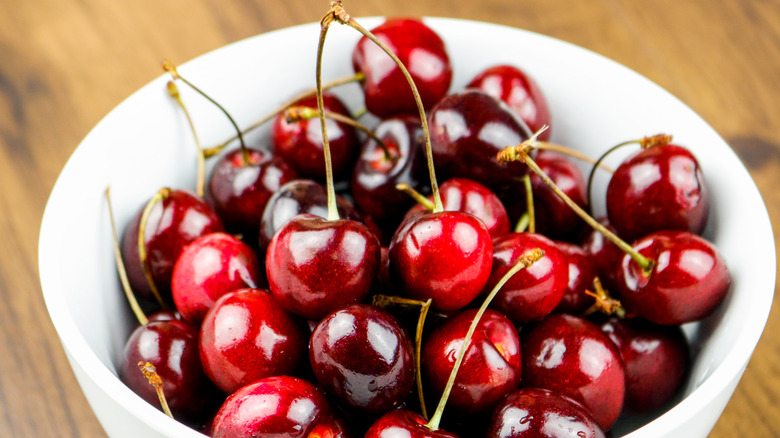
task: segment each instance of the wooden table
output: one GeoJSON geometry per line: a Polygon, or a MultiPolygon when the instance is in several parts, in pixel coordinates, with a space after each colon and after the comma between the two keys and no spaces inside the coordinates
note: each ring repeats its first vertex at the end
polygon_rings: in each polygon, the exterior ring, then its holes
{"type": "MultiPolygon", "coordinates": [[[[136,0],[131,2],[88,0],[6,0],[0,3],[0,231],[0,408],[0,437],[93,437],[105,436],[79,389],[46,312],[37,276],[37,235],[45,201],[62,166],[82,138],[101,117],[133,91],[160,74],[159,62],[164,56],[181,62],[236,40],[273,29],[318,20],[327,8],[327,0],[294,0],[136,0]]],[[[709,1],[656,0],[652,1],[610,0],[572,1],[518,0],[448,1],[348,1],[345,5],[354,16],[383,15],[447,16],[495,22],[532,30],[578,44],[627,65],[669,90],[694,109],[732,145],[748,167],[765,199],[776,229],[780,219],[780,137],[780,1],[713,0],[709,1]]],[[[735,394],[711,436],[716,437],[773,437],[780,429],[780,316],[774,311],[753,358],[735,394]]]]}

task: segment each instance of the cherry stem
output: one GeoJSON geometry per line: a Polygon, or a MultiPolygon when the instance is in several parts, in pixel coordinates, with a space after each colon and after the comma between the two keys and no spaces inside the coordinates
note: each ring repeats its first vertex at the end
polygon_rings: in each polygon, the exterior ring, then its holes
{"type": "Polygon", "coordinates": [[[609,315],[615,314],[618,318],[624,318],[626,314],[625,308],[623,308],[620,301],[611,297],[607,291],[603,287],[599,277],[594,277],[593,284],[595,293],[585,289],[585,294],[595,298],[595,303],[585,310],[582,316],[585,317],[597,311],[609,315]]]}
{"type": "Polygon", "coordinates": [[[425,141],[426,155],[434,203],[434,207],[433,212],[437,213],[444,211],[443,205],[441,200],[433,162],[433,157],[429,129],[426,115],[419,92],[413,79],[407,69],[397,56],[381,41],[377,38],[369,31],[364,28],[351,17],[346,12],[343,8],[340,0],[331,1],[331,9],[328,15],[343,25],[347,25],[358,31],[377,45],[394,61],[408,82],[418,108],[425,141]]]}
{"type": "Polygon", "coordinates": [[[536,163],[529,155],[528,152],[535,147],[537,136],[548,127],[545,126],[528,139],[516,146],[510,146],[499,152],[497,156],[499,163],[504,164],[513,161],[519,161],[523,162],[534,172],[540,177],[545,184],[579,216],[590,226],[601,233],[609,240],[630,256],[642,268],[644,275],[650,275],[655,263],[654,261],[643,256],[627,243],[598,222],[594,219],[562,191],[536,163]]]}
{"type": "Polygon", "coordinates": [[[420,204],[428,210],[434,210],[434,203],[429,199],[407,184],[405,183],[399,183],[396,185],[396,189],[405,193],[411,197],[420,204]]]}
{"type": "Polygon", "coordinates": [[[170,409],[163,391],[163,382],[156,370],[156,368],[152,363],[140,361],[137,365],[144,376],[148,381],[150,385],[152,385],[157,393],[161,406],[165,414],[174,419],[173,415],[170,409]]]}
{"type": "Polygon", "coordinates": [[[197,159],[198,170],[196,188],[196,192],[199,197],[204,197],[205,179],[205,154],[198,137],[193,121],[189,112],[182,99],[177,86],[174,81],[168,81],[167,86],[168,92],[171,97],[175,99],[182,109],[190,126],[198,152],[197,159]]]}
{"type": "MultiPolygon", "coordinates": [[[[376,142],[383,151],[386,160],[391,160],[392,156],[389,150],[385,144],[380,138],[376,136],[374,132],[361,123],[351,117],[346,116],[342,114],[326,110],[324,116],[329,119],[346,124],[362,132],[376,142]]],[[[285,112],[285,118],[288,123],[292,123],[319,117],[319,112],[316,108],[312,108],[304,106],[290,106],[285,112]]]]}
{"type": "Polygon", "coordinates": [[[599,167],[608,172],[614,173],[614,170],[599,162],[597,165],[597,160],[569,147],[558,144],[551,143],[543,141],[538,141],[537,149],[553,151],[573,157],[599,167]]]}
{"type": "Polygon", "coordinates": [[[145,236],[147,223],[152,210],[155,205],[170,196],[171,189],[164,187],[159,190],[155,194],[148,202],[145,207],[139,220],[138,233],[138,249],[139,257],[143,267],[146,279],[152,293],[159,305],[163,308],[168,308],[167,304],[164,302],[158,289],[154,281],[148,261],[145,240],[145,236]]]}
{"type": "Polygon", "coordinates": [[[521,233],[525,231],[528,227],[530,221],[528,211],[521,216],[516,225],[513,231],[516,233],[521,233]]]}
{"type": "Polygon", "coordinates": [[[321,19],[321,27],[317,50],[316,71],[316,97],[322,134],[323,148],[326,171],[326,180],[327,202],[328,211],[327,220],[332,221],[339,220],[340,217],[338,211],[333,179],[331,154],[330,150],[326,124],[321,76],[322,74],[322,59],[325,41],[329,27],[333,20],[333,14],[330,12],[321,19]]]}
{"type": "Polygon", "coordinates": [[[163,64],[163,69],[170,74],[175,79],[179,79],[199,94],[216,106],[227,118],[234,128],[236,130],[242,152],[244,163],[248,165],[252,164],[248,150],[241,130],[233,118],[225,108],[207,94],[179,74],[174,64],[168,60],[165,60],[163,64]]]}
{"type": "Polygon", "coordinates": [[[485,311],[493,299],[508,280],[515,274],[521,270],[530,266],[544,256],[544,252],[540,249],[536,248],[528,251],[519,257],[518,262],[502,277],[489,294],[478,310],[468,329],[459,353],[449,377],[436,410],[433,416],[426,426],[431,430],[437,430],[439,426],[443,412],[465,354],[469,347],[474,333],[485,311]]]}
{"type": "Polygon", "coordinates": [[[144,325],[148,324],[149,320],[143,312],[131,288],[124,263],[123,263],[113,212],[110,195],[110,186],[105,189],[105,195],[108,205],[109,214],[113,240],[114,254],[118,272],[124,293],[135,316],[140,324],[144,325]]]}
{"type": "Polygon", "coordinates": [[[533,192],[530,175],[526,174],[523,178],[523,181],[525,189],[527,206],[528,230],[531,233],[535,233],[535,210],[534,205],[533,192]]]}

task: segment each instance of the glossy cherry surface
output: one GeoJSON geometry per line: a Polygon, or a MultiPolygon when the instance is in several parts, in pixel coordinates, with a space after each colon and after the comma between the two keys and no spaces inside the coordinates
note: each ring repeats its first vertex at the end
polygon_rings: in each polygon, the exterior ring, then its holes
{"type": "MultiPolygon", "coordinates": [[[[534,173],[531,178],[537,227],[536,231],[552,238],[572,238],[584,225],[584,221],[568,206],[534,173]]],[[[568,197],[583,209],[587,210],[587,183],[581,170],[568,158],[558,153],[551,151],[540,150],[535,159],[537,164],[568,197]]]]}
{"type": "Polygon", "coordinates": [[[508,185],[525,175],[528,170],[524,164],[517,162],[501,165],[496,158],[498,152],[509,146],[517,145],[530,136],[516,116],[504,103],[485,93],[473,89],[446,96],[431,109],[428,115],[434,161],[443,178],[459,176],[473,180],[495,190],[508,185]]]}
{"type": "MultiPolygon", "coordinates": [[[[604,287],[612,293],[618,293],[617,273],[619,264],[624,254],[622,250],[609,240],[600,232],[592,228],[588,227],[582,237],[581,242],[582,248],[590,255],[596,266],[598,275],[604,287]]],[[[617,230],[611,225],[606,217],[597,218],[598,222],[610,231],[617,234],[617,230]]]]}
{"type": "Polygon", "coordinates": [[[625,391],[625,373],[620,354],[613,342],[593,323],[577,317],[564,314],[555,314],[547,317],[527,331],[523,331],[521,342],[523,366],[523,386],[543,388],[558,392],[575,400],[584,406],[603,430],[608,431],[617,419],[622,409],[625,391]]]}
{"type": "Polygon", "coordinates": [[[459,438],[458,435],[441,430],[443,429],[432,430],[426,426],[427,421],[420,415],[415,412],[403,409],[393,410],[384,415],[374,422],[363,438],[459,438]]]}
{"type": "Polygon", "coordinates": [[[219,158],[209,175],[205,197],[225,223],[226,228],[232,232],[256,234],[262,212],[271,195],[279,189],[283,184],[296,178],[297,174],[284,160],[264,150],[247,148],[246,159],[241,149],[230,151],[219,158]]]}
{"type": "MultiPolygon", "coordinates": [[[[452,70],[449,58],[442,40],[437,34],[420,20],[411,18],[391,18],[370,31],[396,55],[409,72],[418,90],[423,106],[429,108],[441,99],[448,91],[452,78],[452,70]]],[[[352,59],[354,70],[363,73],[365,77],[362,83],[366,108],[381,119],[401,114],[419,114],[411,89],[401,70],[389,56],[378,46],[367,38],[363,36],[358,42],[353,52],[352,59]]]]}
{"type": "Polygon", "coordinates": [[[200,420],[212,398],[216,396],[216,389],[205,374],[200,361],[198,339],[198,328],[182,321],[169,321],[153,321],[135,329],[126,342],[118,370],[119,378],[132,390],[150,404],[160,409],[160,402],[156,391],[139,369],[138,362],[148,362],[154,365],[163,382],[163,389],[168,403],[175,417],[188,422],[200,420]]]}
{"type": "MultiPolygon", "coordinates": [[[[199,237],[210,233],[224,231],[223,223],[216,213],[206,202],[189,191],[164,189],[166,194],[160,202],[156,202],[151,210],[146,223],[144,239],[147,256],[147,263],[155,285],[165,300],[170,298],[171,278],[175,263],[184,247],[199,237]]],[[[144,207],[125,230],[122,243],[122,257],[125,263],[129,280],[133,291],[140,297],[149,301],[155,300],[145,275],[145,271],[139,255],[138,235],[139,225],[144,207]]]]}
{"type": "Polygon", "coordinates": [[[595,291],[593,281],[597,274],[596,265],[592,256],[579,246],[566,242],[557,241],[556,245],[565,256],[568,266],[568,282],[566,290],[562,298],[555,311],[573,314],[580,314],[589,308],[595,301],[593,297],[586,294],[586,290],[593,292],[595,291]]]}
{"type": "Polygon", "coordinates": [[[680,324],[701,319],[711,314],[723,300],[729,288],[731,280],[725,261],[710,242],[689,232],[679,231],[663,231],[651,234],[637,241],[632,245],[639,253],[656,262],[652,272],[648,275],[626,254],[621,261],[618,270],[618,280],[621,300],[627,309],[648,320],[660,324],[680,324]]]}
{"type": "Polygon", "coordinates": [[[437,213],[424,212],[405,220],[395,233],[389,247],[389,263],[391,276],[407,296],[420,300],[433,299],[432,307],[439,310],[448,311],[460,309],[474,299],[480,292],[488,279],[492,262],[492,244],[488,230],[482,222],[474,216],[467,213],[448,211],[437,213]]]}
{"type": "Polygon", "coordinates": [[[696,234],[701,234],[706,225],[709,214],[709,195],[701,168],[692,153],[683,147],[671,145],[656,146],[641,150],[627,159],[617,168],[608,185],[606,203],[609,220],[622,236],[631,241],[656,231],[667,230],[687,231],[696,234]]]}
{"type": "MultiPolygon", "coordinates": [[[[271,137],[274,152],[284,159],[302,177],[325,181],[325,163],[323,149],[321,121],[318,117],[304,120],[287,122],[284,114],[280,114],[274,120],[271,137]]],[[[357,155],[360,144],[354,127],[328,118],[326,124],[334,176],[341,179],[349,175],[357,155]]],[[[329,93],[323,93],[324,110],[351,117],[350,112],[337,96],[329,93]]],[[[296,105],[316,109],[318,108],[316,97],[312,96],[299,101],[296,105]]]]}
{"type": "MultiPolygon", "coordinates": [[[[480,90],[506,103],[526,124],[532,132],[536,132],[544,126],[552,126],[550,114],[546,100],[541,90],[535,81],[519,68],[509,65],[497,65],[488,68],[477,75],[466,87],[480,90]]],[[[552,130],[548,129],[540,134],[539,139],[544,141],[549,140],[552,130]]]]}
{"type": "Polygon", "coordinates": [[[492,272],[483,292],[488,294],[499,281],[518,261],[523,254],[537,248],[544,252],[544,256],[532,265],[516,273],[502,288],[491,303],[491,307],[497,309],[518,324],[539,320],[553,311],[562,299],[568,284],[569,269],[565,256],[550,239],[535,233],[511,233],[495,240],[494,244],[492,272]]]}
{"type": "Polygon", "coordinates": [[[353,304],[327,315],[314,330],[309,343],[309,358],[318,382],[325,392],[334,395],[345,407],[371,413],[383,413],[398,405],[411,391],[415,380],[413,349],[412,342],[393,316],[382,310],[365,304],[353,304]]]}
{"type": "Polygon", "coordinates": [[[207,313],[201,327],[200,342],[200,356],[205,372],[218,387],[229,394],[246,385],[259,379],[272,376],[290,374],[298,369],[300,360],[304,360],[307,346],[308,330],[304,322],[278,305],[269,292],[261,289],[241,289],[222,296],[207,313]]]}
{"type": "Polygon", "coordinates": [[[502,400],[493,413],[486,438],[604,438],[605,434],[581,405],[569,398],[548,390],[536,388],[524,388],[514,391],[502,400]]]}
{"type": "Polygon", "coordinates": [[[174,268],[171,285],[174,303],[184,319],[194,324],[199,324],[208,310],[219,297],[236,289],[260,287],[262,278],[260,264],[254,251],[246,244],[232,236],[224,233],[213,233],[198,238],[184,249],[178,259],[174,268]]]}
{"type": "Polygon", "coordinates": [[[349,435],[340,419],[336,417],[325,398],[313,384],[294,377],[280,376],[262,379],[243,387],[230,396],[221,407],[213,422],[212,438],[256,437],[315,438],[348,438],[349,435]]]}
{"type": "MultiPolygon", "coordinates": [[[[499,400],[518,386],[521,376],[520,341],[518,331],[508,318],[496,311],[488,309],[483,315],[475,331],[460,367],[446,406],[451,407],[461,413],[472,414],[491,410],[499,400]]],[[[426,381],[438,397],[442,394],[461,349],[470,325],[477,313],[477,309],[469,309],[456,315],[437,328],[423,344],[422,358],[426,381]]]]}
{"type": "Polygon", "coordinates": [[[346,219],[331,221],[309,214],[300,214],[288,221],[274,236],[269,245],[266,260],[266,270],[270,288],[279,304],[290,311],[308,319],[318,319],[346,305],[355,303],[366,297],[380,264],[380,245],[374,234],[364,225],[358,222],[346,219]]]}
{"type": "Polygon", "coordinates": [[[620,319],[612,317],[600,324],[601,330],[606,333],[619,349],[624,363],[626,376],[626,392],[625,405],[627,410],[634,412],[648,412],[659,408],[672,399],[684,382],[690,367],[690,353],[687,341],[679,326],[661,326],[638,318],[620,319]]]}

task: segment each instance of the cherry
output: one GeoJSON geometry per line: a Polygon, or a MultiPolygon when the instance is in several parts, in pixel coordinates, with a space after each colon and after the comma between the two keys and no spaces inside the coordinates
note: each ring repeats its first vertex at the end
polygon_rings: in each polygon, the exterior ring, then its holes
{"type": "Polygon", "coordinates": [[[245,152],[238,148],[222,156],[215,164],[209,177],[205,198],[224,221],[227,228],[232,231],[252,235],[256,234],[263,210],[272,194],[284,184],[296,178],[296,173],[284,160],[264,150],[247,148],[245,152]]]}
{"type": "MultiPolygon", "coordinates": [[[[519,68],[508,65],[497,65],[488,68],[477,75],[466,87],[477,89],[505,102],[525,123],[531,131],[535,132],[546,125],[550,126],[550,114],[547,103],[537,83],[519,68]]],[[[550,137],[551,131],[547,130],[540,135],[540,140],[547,141],[550,137]]]]}
{"type": "Polygon", "coordinates": [[[371,413],[382,413],[401,403],[412,390],[415,378],[412,342],[392,315],[374,307],[362,304],[354,304],[331,313],[322,320],[312,334],[309,345],[309,358],[318,382],[325,392],[336,396],[343,405],[349,408],[371,413]]]}
{"type": "Polygon", "coordinates": [[[204,200],[185,190],[174,190],[163,188],[155,195],[145,208],[141,210],[125,230],[122,245],[122,256],[126,264],[131,287],[139,296],[147,300],[153,300],[156,291],[167,301],[170,300],[170,286],[174,265],[184,247],[199,237],[210,233],[224,231],[223,223],[214,211],[204,200]],[[146,256],[145,264],[141,256],[141,242],[146,256]],[[143,241],[139,242],[139,226],[143,232],[143,241]],[[147,281],[147,272],[151,278],[147,281]]]}
{"type": "MultiPolygon", "coordinates": [[[[325,176],[325,162],[323,156],[323,143],[321,127],[318,119],[311,119],[288,122],[282,113],[274,119],[271,137],[274,151],[288,163],[302,177],[324,180],[325,176]]],[[[329,134],[329,141],[332,152],[333,173],[338,177],[345,177],[352,169],[359,147],[359,142],[355,128],[342,122],[328,119],[326,123],[329,134]]],[[[323,100],[324,108],[329,111],[346,116],[350,115],[349,111],[339,98],[329,93],[323,93],[323,100]]],[[[296,105],[300,106],[317,108],[317,101],[315,96],[310,96],[299,101],[296,105]]]]}
{"type": "MultiPolygon", "coordinates": [[[[624,254],[622,250],[607,238],[600,231],[590,228],[585,232],[581,241],[582,248],[590,255],[596,266],[598,275],[601,280],[607,288],[614,292],[618,291],[617,273],[618,265],[624,254]]],[[[605,228],[613,233],[617,232],[606,217],[602,217],[597,220],[605,228]]]]}
{"type": "Polygon", "coordinates": [[[293,373],[298,367],[300,362],[305,356],[308,331],[304,322],[279,306],[268,291],[260,289],[240,289],[224,295],[218,299],[206,315],[202,323],[199,343],[200,347],[200,356],[205,372],[214,383],[226,393],[232,393],[243,386],[262,378],[293,373]]]}
{"type": "Polygon", "coordinates": [[[709,195],[702,171],[695,157],[686,149],[677,145],[665,144],[643,149],[627,159],[617,168],[608,185],[606,202],[609,219],[620,235],[629,240],[634,240],[656,231],[667,230],[678,230],[701,234],[706,224],[709,213],[709,195]]]}
{"type": "Polygon", "coordinates": [[[626,388],[625,409],[634,412],[647,412],[660,408],[674,396],[684,381],[689,369],[689,349],[687,341],[679,326],[663,326],[651,323],[640,318],[622,319],[612,317],[600,324],[601,328],[619,348],[625,368],[626,378],[626,388]]]}
{"type": "Polygon", "coordinates": [[[503,167],[496,160],[496,154],[508,145],[519,144],[532,134],[504,103],[483,92],[472,90],[467,90],[462,92],[446,96],[431,109],[428,117],[431,128],[431,142],[436,163],[446,176],[459,176],[473,180],[495,190],[510,184],[527,173],[527,167],[520,163],[512,163],[503,167]]]}
{"type": "Polygon", "coordinates": [[[605,434],[581,405],[569,398],[549,390],[537,388],[523,388],[515,391],[502,400],[493,413],[486,438],[557,438],[561,437],[592,438],[604,438],[605,434]]]}
{"type": "Polygon", "coordinates": [[[587,310],[594,303],[594,298],[586,293],[586,290],[593,290],[593,281],[597,276],[597,271],[596,264],[592,256],[579,246],[566,242],[560,242],[556,242],[557,248],[563,252],[568,264],[568,284],[565,292],[555,311],[573,314],[579,314],[587,310]]]}
{"type": "Polygon", "coordinates": [[[544,252],[545,257],[512,277],[496,296],[492,306],[519,324],[541,319],[553,311],[559,303],[567,289],[569,274],[569,268],[565,256],[550,239],[535,233],[510,233],[494,241],[493,264],[489,279],[484,289],[485,293],[493,288],[496,284],[510,269],[524,253],[533,248],[539,248],[544,252]]]}
{"type": "MultiPolygon", "coordinates": [[[[570,238],[583,227],[584,223],[552,190],[548,188],[538,175],[532,173],[531,178],[533,192],[534,208],[536,216],[537,232],[553,238],[570,238]]],[[[578,205],[583,208],[587,207],[586,194],[586,180],[580,169],[570,160],[561,154],[552,151],[540,150],[537,155],[536,161],[540,168],[552,179],[554,183],[578,205]]]]}
{"type": "MultiPolygon", "coordinates": [[[[405,65],[418,89],[421,102],[425,108],[429,108],[441,99],[449,88],[452,78],[452,69],[443,41],[433,30],[417,19],[405,18],[391,18],[372,30],[373,35],[389,47],[401,63],[405,65]]],[[[381,119],[401,114],[415,114],[418,108],[403,73],[397,63],[365,36],[358,41],[352,56],[353,69],[364,74],[363,86],[366,108],[381,119]]]]}
{"type": "Polygon", "coordinates": [[[345,438],[349,435],[342,421],[334,413],[323,396],[313,384],[294,377],[278,376],[262,379],[243,387],[230,396],[222,406],[213,421],[212,438],[227,438],[251,436],[262,437],[300,437],[345,438]]]}
{"type": "MultiPolygon", "coordinates": [[[[451,392],[448,404],[461,413],[473,414],[491,410],[500,399],[517,387],[521,377],[520,342],[517,330],[508,318],[493,310],[487,310],[483,315],[474,333],[451,392]]],[[[422,353],[423,367],[427,380],[434,391],[440,395],[444,389],[470,325],[476,314],[477,309],[469,309],[456,315],[435,330],[424,344],[422,353]]]]}
{"type": "Polygon", "coordinates": [[[524,331],[521,339],[523,376],[524,386],[543,388],[558,392],[579,402],[587,409],[600,427],[606,431],[610,429],[620,414],[623,405],[625,389],[625,373],[619,351],[612,341],[593,323],[577,317],[565,314],[553,314],[539,322],[528,331],[524,331]]]}
{"type": "Polygon", "coordinates": [[[458,438],[458,436],[440,429],[432,430],[427,425],[427,421],[417,413],[403,409],[390,411],[375,421],[366,433],[364,438],[458,438]]]}
{"type": "Polygon", "coordinates": [[[646,319],[659,324],[681,324],[701,319],[711,314],[723,300],[730,286],[731,279],[725,262],[712,244],[700,237],[686,231],[661,231],[649,235],[635,242],[632,246],[640,255],[655,261],[650,272],[642,267],[628,255],[624,255],[618,267],[619,294],[624,305],[627,309],[646,319]]]}

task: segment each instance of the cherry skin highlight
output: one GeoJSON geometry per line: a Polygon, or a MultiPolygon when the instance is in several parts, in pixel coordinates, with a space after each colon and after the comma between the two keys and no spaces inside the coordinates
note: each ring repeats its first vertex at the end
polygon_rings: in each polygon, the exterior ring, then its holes
{"type": "Polygon", "coordinates": [[[597,268],[592,256],[579,246],[566,242],[556,241],[556,245],[564,254],[568,264],[568,270],[569,274],[567,287],[562,299],[554,311],[573,314],[580,314],[589,308],[594,302],[594,298],[584,292],[587,290],[593,292],[594,288],[593,282],[597,275],[597,268]]]}
{"type": "Polygon", "coordinates": [[[415,412],[404,409],[400,409],[390,411],[375,421],[366,433],[364,438],[459,438],[458,435],[441,430],[443,429],[432,430],[426,426],[427,421],[420,415],[415,412]]]}

